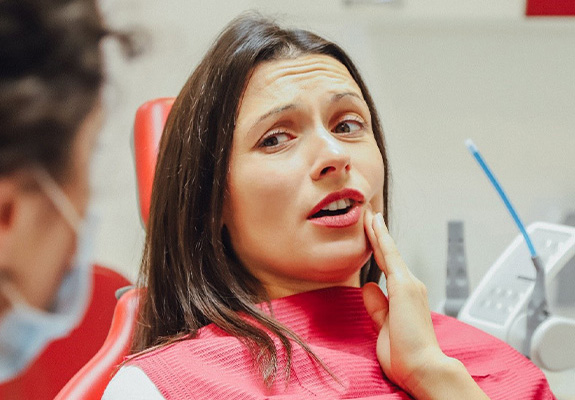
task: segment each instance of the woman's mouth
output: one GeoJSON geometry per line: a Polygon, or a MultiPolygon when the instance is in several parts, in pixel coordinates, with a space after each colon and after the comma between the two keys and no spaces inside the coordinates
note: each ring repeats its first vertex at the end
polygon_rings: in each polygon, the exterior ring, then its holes
{"type": "Polygon", "coordinates": [[[352,207],[356,202],[351,199],[347,198],[345,199],[341,199],[330,203],[324,207],[319,211],[311,216],[310,218],[320,218],[326,216],[334,216],[346,214],[352,207]]]}
{"type": "Polygon", "coordinates": [[[350,202],[350,205],[343,208],[338,208],[334,210],[328,209],[327,210],[323,209],[308,218],[309,221],[317,225],[334,228],[343,228],[354,225],[357,223],[361,216],[361,204],[354,202],[350,202]]]}
{"type": "Polygon", "coordinates": [[[330,194],[317,204],[308,217],[309,221],[317,225],[328,227],[340,228],[355,225],[361,216],[361,205],[363,204],[364,198],[360,192],[352,189],[344,189],[344,190],[330,194]]]}

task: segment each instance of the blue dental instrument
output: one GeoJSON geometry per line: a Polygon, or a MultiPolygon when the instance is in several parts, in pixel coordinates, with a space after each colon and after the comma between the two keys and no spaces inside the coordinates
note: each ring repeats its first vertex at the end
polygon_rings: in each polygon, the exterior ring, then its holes
{"type": "Polygon", "coordinates": [[[477,161],[487,176],[501,198],[515,222],[524,238],[532,258],[537,256],[536,251],[528,234],[521,220],[498,181],[491,171],[489,167],[488,167],[476,146],[471,139],[467,139],[465,143],[468,149],[477,161]]]}
{"type": "Polygon", "coordinates": [[[477,148],[471,139],[467,139],[465,143],[468,149],[477,161],[498,193],[514,220],[524,238],[529,250],[534,267],[536,271],[536,277],[531,298],[529,301],[527,311],[527,325],[526,336],[523,345],[523,354],[529,357],[531,350],[531,340],[535,330],[549,315],[547,307],[545,281],[545,273],[541,259],[537,253],[529,236],[522,222],[501,186],[482,157],[477,148]]]}

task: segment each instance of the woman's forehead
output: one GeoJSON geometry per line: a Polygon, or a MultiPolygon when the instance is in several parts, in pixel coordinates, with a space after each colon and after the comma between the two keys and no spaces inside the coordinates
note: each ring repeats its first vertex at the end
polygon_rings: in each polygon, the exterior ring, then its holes
{"type": "Polygon", "coordinates": [[[245,89],[244,97],[260,92],[264,89],[272,87],[276,89],[281,88],[308,80],[312,81],[317,78],[328,80],[335,85],[340,84],[353,86],[360,92],[359,88],[346,67],[340,62],[333,57],[321,54],[306,54],[298,57],[275,60],[264,62],[256,66],[245,89]]]}
{"type": "Polygon", "coordinates": [[[335,58],[325,55],[313,54],[293,58],[268,61],[257,66],[252,73],[239,106],[236,129],[243,131],[247,129],[272,110],[295,105],[306,106],[300,102],[306,103],[309,107],[310,102],[317,104],[338,95],[351,94],[365,102],[361,90],[345,66],[335,58]]]}

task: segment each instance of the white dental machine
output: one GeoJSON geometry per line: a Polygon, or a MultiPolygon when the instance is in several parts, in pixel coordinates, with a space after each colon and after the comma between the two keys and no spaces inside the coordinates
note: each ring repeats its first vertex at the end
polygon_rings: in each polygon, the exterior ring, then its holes
{"type": "MultiPolygon", "coordinates": [[[[474,144],[469,140],[465,143],[492,183],[504,202],[521,232],[491,267],[476,289],[463,304],[457,315],[459,319],[485,331],[505,341],[530,358],[537,365],[550,371],[560,371],[575,368],[575,227],[538,222],[525,228],[501,187],[485,163],[474,144]]],[[[456,287],[458,283],[467,284],[465,279],[449,280],[452,292],[457,293],[456,287]]],[[[448,278],[450,264],[448,259],[448,278]]],[[[456,270],[461,274],[461,267],[456,270]]],[[[448,296],[450,287],[448,282],[448,296]]]]}
{"type": "Polygon", "coordinates": [[[534,328],[529,345],[527,344],[529,303],[534,293],[536,273],[523,237],[519,235],[500,256],[465,303],[457,318],[479,328],[505,341],[531,358],[536,365],[551,371],[556,371],[575,368],[575,227],[538,222],[528,226],[527,231],[539,255],[544,269],[546,302],[547,302],[546,318],[534,328]]]}

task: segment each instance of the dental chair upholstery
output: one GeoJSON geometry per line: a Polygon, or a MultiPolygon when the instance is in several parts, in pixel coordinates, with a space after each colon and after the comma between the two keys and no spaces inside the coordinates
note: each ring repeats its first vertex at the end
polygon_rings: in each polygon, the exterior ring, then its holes
{"type": "MultiPolygon", "coordinates": [[[[100,399],[109,381],[130,350],[137,312],[138,289],[128,287],[124,293],[119,293],[118,299],[111,324],[105,341],[98,352],[66,385],[58,394],[56,400],[82,399],[83,400],[100,399]]],[[[174,101],[174,98],[160,98],[143,104],[136,112],[133,135],[134,140],[133,145],[141,219],[145,227],[148,219],[152,186],[157,156],[159,141],[168,115],[174,101]]],[[[0,400],[5,398],[0,395],[0,400]]]]}
{"type": "Polygon", "coordinates": [[[140,211],[143,224],[146,226],[149,214],[151,194],[160,138],[168,115],[174,102],[175,98],[159,98],[147,102],[138,108],[136,114],[134,128],[134,153],[140,211]]]}
{"type": "Polygon", "coordinates": [[[109,332],[103,345],[90,361],[82,367],[58,394],[55,400],[63,400],[80,399],[84,400],[95,399],[100,399],[113,373],[127,355],[130,348],[137,310],[137,289],[128,286],[117,294],[118,298],[109,332]]]}

